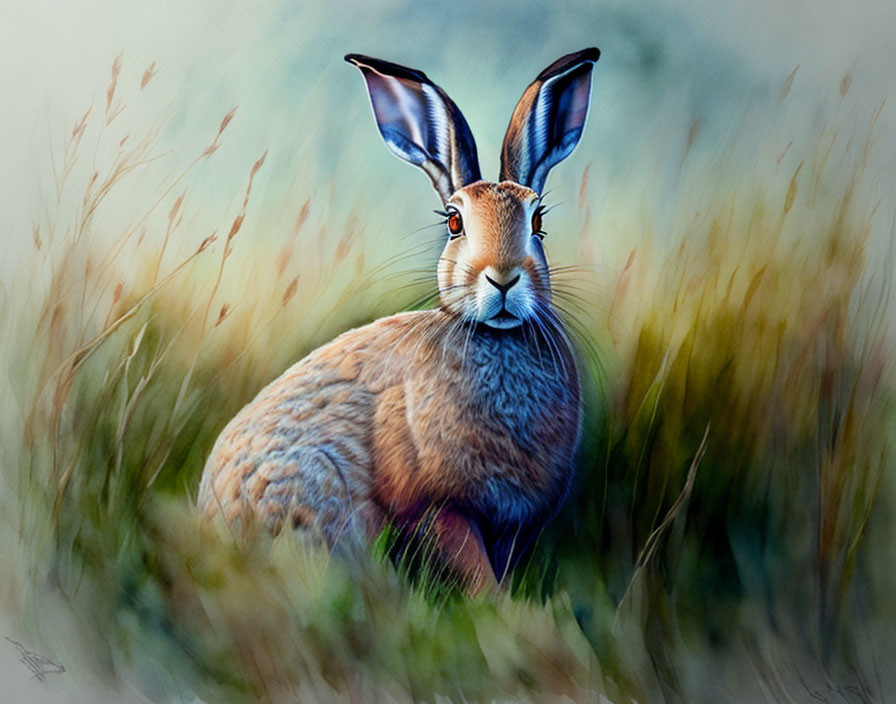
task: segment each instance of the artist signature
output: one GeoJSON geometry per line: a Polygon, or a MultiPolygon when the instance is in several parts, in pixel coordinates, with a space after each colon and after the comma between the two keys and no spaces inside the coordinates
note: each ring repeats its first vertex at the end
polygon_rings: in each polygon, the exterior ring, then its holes
{"type": "Polygon", "coordinates": [[[5,639],[17,647],[19,651],[19,660],[28,667],[33,674],[31,675],[40,681],[44,681],[47,674],[57,674],[65,672],[65,668],[61,665],[42,655],[26,649],[22,644],[7,637],[5,639]]]}

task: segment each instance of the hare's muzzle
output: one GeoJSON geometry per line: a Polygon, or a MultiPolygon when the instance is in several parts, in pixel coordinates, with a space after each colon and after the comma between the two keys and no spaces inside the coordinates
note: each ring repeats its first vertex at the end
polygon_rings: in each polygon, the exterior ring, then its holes
{"type": "Polygon", "coordinates": [[[534,298],[531,282],[528,272],[520,265],[503,271],[489,265],[479,273],[476,289],[476,297],[477,319],[489,326],[502,329],[516,327],[533,314],[534,298]]]}

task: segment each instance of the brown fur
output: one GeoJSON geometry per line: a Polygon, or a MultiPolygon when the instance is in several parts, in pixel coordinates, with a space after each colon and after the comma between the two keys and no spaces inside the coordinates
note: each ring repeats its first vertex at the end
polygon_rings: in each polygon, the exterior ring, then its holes
{"type": "MultiPolygon", "coordinates": [[[[462,336],[455,319],[439,310],[399,314],[348,332],[296,364],[266,388],[232,420],[220,436],[207,463],[199,494],[200,507],[208,517],[220,510],[231,524],[250,514],[279,532],[284,526],[317,526],[331,543],[347,532],[375,534],[386,519],[412,509],[417,504],[462,503],[481,485],[499,475],[533,496],[556,494],[550,469],[556,466],[553,454],[572,451],[578,438],[579,405],[558,408],[546,405],[535,429],[534,453],[526,454],[508,430],[476,408],[464,367],[462,336]],[[327,454],[315,454],[320,447],[328,448],[327,454]]],[[[484,551],[477,533],[470,534],[456,566],[472,584],[480,585],[484,551]]],[[[574,374],[564,381],[579,398],[574,374]]],[[[452,519],[457,533],[461,518],[452,519]]]]}

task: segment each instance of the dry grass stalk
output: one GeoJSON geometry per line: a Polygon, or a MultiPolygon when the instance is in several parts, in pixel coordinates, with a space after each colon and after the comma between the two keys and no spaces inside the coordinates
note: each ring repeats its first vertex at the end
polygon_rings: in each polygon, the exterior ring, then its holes
{"type": "Polygon", "coordinates": [[[155,62],[153,61],[145,70],[141,78],[140,85],[140,91],[144,90],[152,78],[158,73],[158,69],[155,68],[155,62]]]}

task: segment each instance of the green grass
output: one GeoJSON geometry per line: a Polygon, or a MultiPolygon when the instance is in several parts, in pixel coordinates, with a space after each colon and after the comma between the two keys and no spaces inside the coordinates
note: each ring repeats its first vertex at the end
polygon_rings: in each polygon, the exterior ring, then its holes
{"type": "MultiPolygon", "coordinates": [[[[894,347],[888,326],[892,273],[886,261],[867,261],[874,205],[865,194],[867,146],[823,133],[797,158],[799,166],[771,181],[717,164],[711,189],[698,174],[682,189],[699,207],[684,202],[660,238],[634,228],[618,261],[612,255],[602,279],[584,266],[557,275],[557,302],[571,315],[586,375],[587,419],[575,494],[502,593],[470,599],[397,572],[379,550],[331,557],[311,536],[231,535],[224,525],[201,525],[192,506],[202,466],[217,433],[239,408],[288,364],[342,329],[415,304],[431,292],[430,269],[411,270],[408,257],[373,267],[362,214],[352,212],[347,229],[316,214],[329,184],[318,184],[282,241],[253,240],[253,180],[264,168],[264,157],[246,167],[246,185],[212,233],[191,230],[190,182],[226,139],[227,118],[209,146],[179,172],[175,163],[127,230],[104,231],[103,211],[129,177],[156,164],[153,137],[115,148],[117,121],[127,119],[126,106],[110,99],[78,124],[56,165],[58,192],[75,195],[73,208],[52,207],[36,236],[29,285],[5,292],[3,361],[10,373],[4,404],[4,530],[14,565],[0,580],[5,602],[31,646],[60,649],[68,668],[95,682],[131,682],[153,700],[427,700],[594,700],[599,692],[616,701],[874,701],[896,691],[887,664],[895,651],[893,518],[894,347]],[[76,168],[85,137],[105,146],[97,178],[76,168]],[[384,297],[355,297],[348,280],[371,282],[384,297]]],[[[587,217],[574,246],[586,252],[601,235],[587,217]]],[[[580,207],[592,201],[586,177],[579,193],[580,207]]]]}

